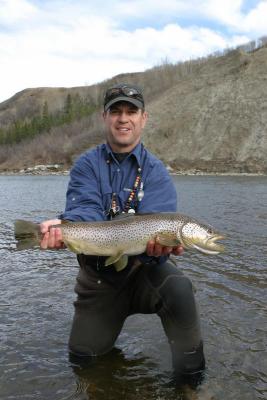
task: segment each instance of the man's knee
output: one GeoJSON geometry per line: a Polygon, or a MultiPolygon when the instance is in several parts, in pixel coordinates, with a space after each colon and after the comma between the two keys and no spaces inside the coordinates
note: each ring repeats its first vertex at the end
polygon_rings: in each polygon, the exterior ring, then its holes
{"type": "Polygon", "coordinates": [[[161,299],[161,307],[158,312],[158,314],[161,318],[165,331],[170,341],[178,342],[180,346],[191,349],[191,347],[199,344],[201,337],[198,309],[195,300],[192,284],[189,278],[185,276],[175,276],[171,275],[160,288],[159,291],[161,299]]]}
{"type": "Polygon", "coordinates": [[[149,271],[149,281],[157,292],[160,299],[158,303],[157,311],[158,315],[166,320],[171,321],[176,325],[189,326],[197,322],[198,316],[192,283],[190,279],[186,276],[175,266],[169,263],[160,266],[156,266],[156,268],[149,271]]]}
{"type": "Polygon", "coordinates": [[[147,277],[151,284],[155,289],[159,289],[171,276],[181,277],[185,277],[181,271],[176,265],[175,263],[168,261],[166,263],[162,264],[154,264],[150,265],[146,273],[147,277]]]}
{"type": "Polygon", "coordinates": [[[156,265],[151,268],[148,273],[148,278],[151,284],[157,291],[165,302],[169,302],[175,299],[177,301],[190,299],[194,297],[193,290],[193,286],[189,278],[180,271],[177,266],[169,262],[168,262],[163,265],[156,265]]]}
{"type": "Polygon", "coordinates": [[[184,276],[171,275],[163,282],[161,286],[158,290],[161,297],[166,307],[179,310],[183,310],[187,309],[189,313],[193,309],[195,308],[195,302],[192,284],[188,277],[184,276]]]}
{"type": "Polygon", "coordinates": [[[110,351],[113,347],[123,325],[123,321],[119,321],[118,319],[112,318],[104,313],[94,313],[85,307],[76,309],[71,330],[69,342],[69,348],[71,352],[84,355],[93,356],[103,355],[110,351]]]}

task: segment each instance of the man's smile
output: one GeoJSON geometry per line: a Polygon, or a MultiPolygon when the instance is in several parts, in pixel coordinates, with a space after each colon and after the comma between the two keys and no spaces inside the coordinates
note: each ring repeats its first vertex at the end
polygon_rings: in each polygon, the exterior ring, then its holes
{"type": "Polygon", "coordinates": [[[117,130],[119,130],[121,132],[128,132],[132,129],[125,127],[118,127],[117,130]]]}

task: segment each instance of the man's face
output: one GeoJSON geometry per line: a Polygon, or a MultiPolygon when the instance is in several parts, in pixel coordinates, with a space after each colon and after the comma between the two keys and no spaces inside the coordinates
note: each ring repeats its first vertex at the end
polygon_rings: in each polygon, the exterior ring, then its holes
{"type": "Polygon", "coordinates": [[[144,128],[147,118],[147,113],[136,107],[130,103],[126,102],[118,102],[111,106],[107,111],[103,113],[103,117],[106,129],[107,140],[111,147],[113,151],[118,152],[128,152],[132,150],[139,143],[141,136],[142,129],[144,128]]]}

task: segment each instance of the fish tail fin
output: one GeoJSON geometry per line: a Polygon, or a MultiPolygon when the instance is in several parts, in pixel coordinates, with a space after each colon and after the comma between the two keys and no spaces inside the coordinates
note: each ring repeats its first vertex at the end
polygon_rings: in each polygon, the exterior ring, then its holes
{"type": "Polygon", "coordinates": [[[17,242],[16,246],[18,250],[30,249],[40,245],[41,236],[40,225],[38,224],[27,221],[21,220],[16,220],[14,224],[14,228],[15,238],[17,242]]]}

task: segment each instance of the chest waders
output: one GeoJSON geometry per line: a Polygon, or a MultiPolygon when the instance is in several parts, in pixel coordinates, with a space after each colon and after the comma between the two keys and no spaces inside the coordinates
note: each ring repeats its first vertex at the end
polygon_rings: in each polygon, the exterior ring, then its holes
{"type": "Polygon", "coordinates": [[[182,274],[176,265],[169,260],[164,264],[151,263],[135,266],[134,261],[135,257],[131,257],[129,264],[123,271],[118,272],[112,267],[99,267],[96,263],[96,258],[79,254],[78,259],[80,268],[75,289],[78,296],[74,304],[75,308],[75,313],[69,343],[70,354],[81,360],[105,354],[112,349],[125,321],[128,316],[138,313],[150,314],[155,312],[160,318],[170,346],[175,380],[181,383],[185,382],[190,384],[199,383],[202,377],[205,363],[199,325],[199,318],[191,282],[188,277],[182,274]]]}

